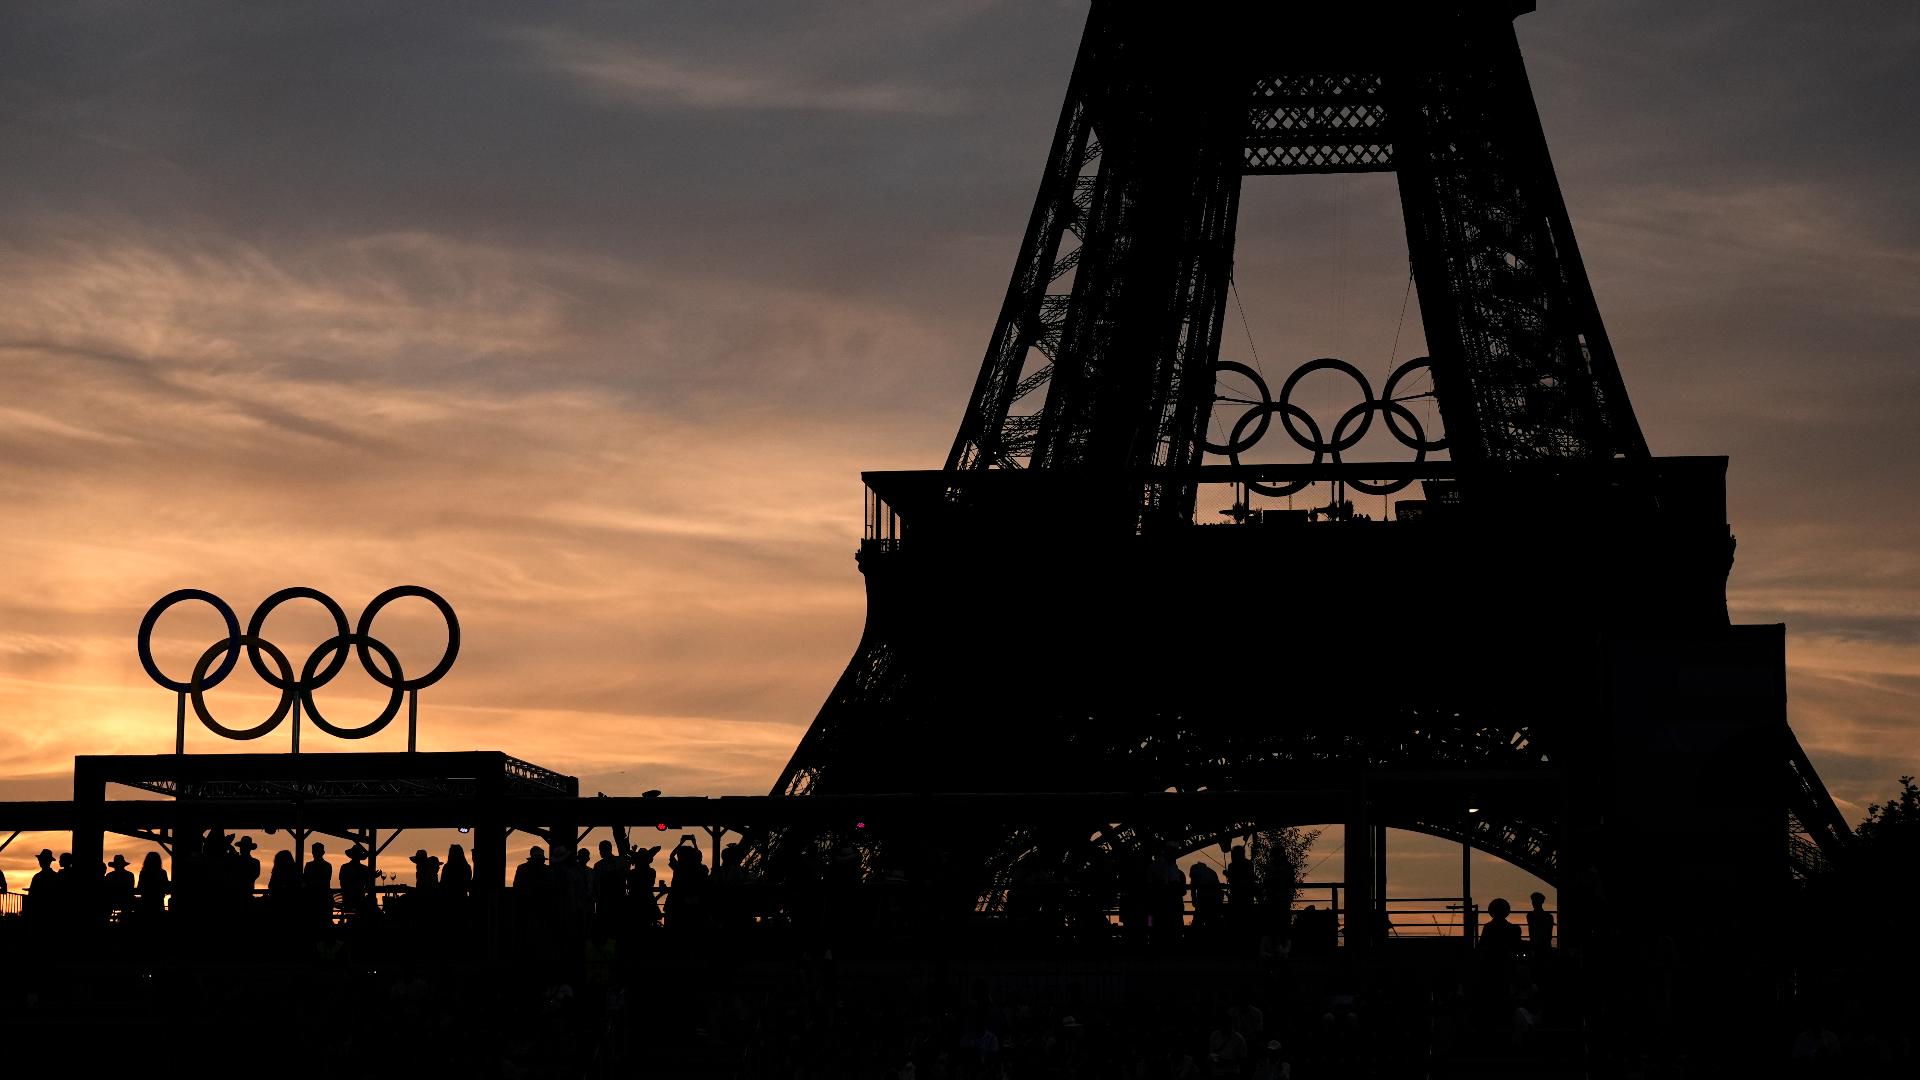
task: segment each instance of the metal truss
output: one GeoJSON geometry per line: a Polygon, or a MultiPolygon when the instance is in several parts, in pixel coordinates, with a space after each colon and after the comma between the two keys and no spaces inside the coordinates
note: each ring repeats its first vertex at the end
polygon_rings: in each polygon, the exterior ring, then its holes
{"type": "Polygon", "coordinates": [[[509,797],[577,796],[577,779],[507,755],[488,753],[422,755],[361,754],[328,756],[309,762],[290,755],[203,755],[172,757],[129,756],[88,759],[91,769],[105,782],[170,797],[208,802],[301,799],[471,798],[488,786],[487,773],[498,772],[500,790],[509,797]]]}
{"type": "Polygon", "coordinates": [[[1795,736],[1789,730],[1786,735],[1785,784],[1788,795],[1788,846],[1790,867],[1795,877],[1803,881],[1821,871],[1847,847],[1851,840],[1852,832],[1795,736]]]}
{"type": "MultiPolygon", "coordinates": [[[[1567,684],[1532,685],[1531,709],[1557,698],[1579,717],[1602,722],[1600,676],[1575,662],[1617,629],[1656,627],[1712,635],[1728,628],[1723,590],[1730,557],[1721,481],[1676,495],[1633,415],[1554,172],[1510,20],[1532,5],[1461,0],[1383,6],[1380,22],[1355,32],[1350,14],[1324,6],[1235,5],[1233,19],[1111,0],[1093,5],[1008,289],[944,469],[931,482],[884,495],[889,530],[862,548],[870,611],[858,650],[775,785],[774,794],[830,798],[891,790],[1024,792],[1069,782],[1110,791],[1345,791],[1376,772],[1553,774],[1576,766],[1541,749],[1548,723],[1519,715],[1510,684],[1528,679],[1526,667],[1460,666],[1468,685],[1437,692],[1469,705],[1445,710],[1421,690],[1361,722],[1336,710],[1291,712],[1263,731],[1173,700],[1166,687],[1201,686],[1214,654],[1194,644],[1212,613],[1170,598],[1194,587],[1202,568],[1109,557],[1124,544],[1200,563],[1229,583],[1414,568],[1454,599],[1441,624],[1465,641],[1469,626],[1504,637],[1530,617],[1540,628],[1512,644],[1565,652],[1567,684]],[[1323,539],[1190,545],[1206,454],[1258,439],[1247,422],[1223,445],[1207,441],[1244,176],[1394,171],[1450,465],[1472,474],[1458,485],[1432,485],[1419,513],[1380,526],[1411,538],[1403,549],[1371,536],[1346,566],[1323,539]],[[1515,526],[1563,503],[1579,507],[1524,552],[1514,547],[1515,526]],[[1617,595],[1551,600],[1588,579],[1637,583],[1630,612],[1617,595]],[[1598,550],[1582,537],[1657,516],[1671,524],[1598,550]],[[1090,642],[1129,657],[1129,669],[1105,673],[1083,661],[1090,642]],[[1486,531],[1473,544],[1437,542],[1471,517],[1486,531]],[[1003,759],[971,753],[975,737],[1004,740],[1003,759]],[[1464,564],[1488,550],[1515,551],[1512,562],[1464,564]],[[1159,696],[1151,709],[1127,698],[1123,684],[1159,696]],[[1091,597],[1086,577],[1133,607],[1091,597]]],[[[1573,813],[1535,793],[1471,818],[1452,814],[1451,797],[1384,810],[1371,821],[1470,842],[1550,881],[1558,875],[1573,813]]],[[[1335,469],[1334,490],[1384,494],[1430,478],[1427,461],[1343,468],[1341,421],[1309,444],[1316,461],[1261,489],[1252,466],[1234,481],[1253,491],[1287,494],[1335,469]]],[[[1108,843],[1197,843],[1252,822],[1347,821],[1338,805],[1307,801],[1262,813],[1158,823],[1080,822],[1107,831],[1108,843]]],[[[1795,745],[1782,754],[1800,871],[1843,844],[1846,827],[1795,745]]],[[[1022,827],[965,848],[989,900],[1005,888],[1018,861],[1061,837],[1022,827]]],[[[1397,435],[1397,374],[1375,399],[1364,380],[1355,425],[1376,411],[1397,435]]],[[[1387,627],[1340,623],[1384,656],[1412,647],[1387,627]]],[[[1305,632],[1251,624],[1295,663],[1305,632]]],[[[1581,783],[1611,793],[1604,755],[1589,752],[1581,783]]],[[[1260,418],[1297,423],[1284,392],[1258,402],[1260,418]]],[[[1405,414],[1415,452],[1443,449],[1405,414]]],[[[1291,519],[1243,515],[1236,523],[1278,532],[1291,519]]]]}
{"type": "MultiPolygon", "coordinates": [[[[1199,461],[1231,269],[1241,175],[1396,170],[1440,406],[1457,461],[1513,462],[1646,456],[1575,242],[1510,25],[1485,5],[1440,5],[1431,16],[1384,29],[1379,54],[1328,67],[1309,47],[1274,55],[1252,49],[1193,55],[1188,37],[1156,33],[1124,5],[1096,5],[1083,40],[1033,214],[976,386],[948,458],[948,469],[1183,467],[1199,461]]],[[[1142,520],[1190,515],[1192,491],[1156,482],[1136,493],[1142,520]]]]}
{"type": "Polygon", "coordinates": [[[1248,175],[1276,175],[1308,173],[1390,171],[1393,167],[1393,147],[1388,130],[1384,80],[1379,73],[1332,73],[1298,72],[1263,75],[1255,79],[1249,111],[1249,129],[1245,138],[1244,173],[1248,175]]]}

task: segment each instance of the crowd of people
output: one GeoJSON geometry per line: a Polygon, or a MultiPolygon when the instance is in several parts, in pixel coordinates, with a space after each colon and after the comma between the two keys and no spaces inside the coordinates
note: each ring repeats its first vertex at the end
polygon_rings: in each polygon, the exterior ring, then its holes
{"type": "MultiPolygon", "coordinates": [[[[22,922],[36,930],[67,931],[91,925],[118,924],[151,927],[167,922],[187,924],[256,917],[287,927],[348,929],[377,922],[460,921],[474,907],[475,871],[462,843],[451,844],[444,858],[419,848],[410,858],[411,875],[375,871],[367,847],[352,842],[335,863],[325,842],[311,842],[304,859],[280,849],[264,869],[253,838],[214,829],[176,846],[171,863],[158,851],[148,853],[136,875],[122,853],[86,874],[71,854],[42,850],[21,905],[22,922]]],[[[711,871],[690,835],[667,858],[671,889],[655,869],[659,846],[617,850],[613,840],[601,840],[597,860],[587,847],[565,852],[550,860],[544,847],[534,845],[514,871],[502,904],[516,932],[556,943],[590,934],[603,939],[638,928],[737,926],[755,919],[746,906],[747,880],[739,844],[729,845],[711,871]]]]}
{"type": "MultiPolygon", "coordinates": [[[[1415,949],[1357,968],[1338,959],[1342,934],[1385,934],[1385,922],[1343,924],[1335,910],[1295,901],[1287,882],[1264,881],[1241,852],[1182,865],[1171,852],[1034,860],[1013,868],[990,919],[954,902],[940,869],[958,862],[939,852],[892,864],[847,844],[817,845],[754,861],[746,844],[725,845],[712,863],[690,835],[669,850],[617,842],[530,848],[485,904],[462,845],[388,862],[384,872],[360,843],[335,852],[324,841],[258,858],[254,838],[212,830],[133,863],[119,853],[84,874],[73,856],[42,850],[9,941],[29,943],[28,962],[54,958],[49,942],[102,940],[94,961],[128,943],[141,964],[202,956],[213,939],[304,942],[286,957],[333,958],[335,977],[363,980],[392,969],[376,992],[428,1012],[472,1005],[456,971],[492,970],[495,993],[555,1016],[551,1040],[502,1039],[505,1059],[538,1063],[586,1053],[637,1062],[648,1052],[623,1043],[656,1022],[684,1024],[671,1052],[734,1075],[994,1078],[1039,1075],[1193,1077],[1363,1074],[1384,1060],[1403,1063],[1540,1046],[1576,1035],[1580,1015],[1643,1031],[1646,1057],[1674,1045],[1685,1007],[1655,948],[1617,973],[1645,985],[1592,1013],[1573,985],[1543,893],[1524,911],[1492,899],[1465,959],[1386,972],[1415,949]],[[979,989],[1044,957],[1068,959],[1010,991],[979,989]],[[1204,992],[1161,992],[1174,970],[1208,970],[1204,992]],[[883,986],[891,969],[911,970],[915,996],[891,994],[883,986]],[[940,1000],[931,990],[943,983],[987,996],[940,1000]],[[89,926],[126,928],[101,935],[73,933],[89,926]]],[[[1911,1042],[1868,1038],[1839,1011],[1803,1021],[1790,1030],[1794,1063],[1811,1076],[1841,1060],[1912,1060],[1911,1042]]],[[[438,1023],[468,1022],[450,1011],[438,1023]]]]}
{"type": "Polygon", "coordinates": [[[503,957],[518,984],[594,996],[597,1009],[631,1008],[659,972],[684,991],[690,970],[796,972],[805,984],[839,985],[840,1004],[793,1003],[776,988],[759,1005],[771,1012],[749,1023],[729,1011],[758,992],[732,975],[710,981],[702,1015],[689,1020],[709,1052],[739,1064],[744,1074],[828,1075],[843,1067],[865,1075],[986,1077],[1075,1073],[1096,1066],[1115,1076],[1280,1076],[1288,1069],[1336,1070],[1341,1061],[1385,1054],[1407,1060],[1467,1043],[1516,1047],[1572,1027],[1553,915],[1538,892],[1518,910],[1491,900],[1467,958],[1420,968],[1418,991],[1381,983],[1340,986],[1340,936],[1358,932],[1325,906],[1296,902],[1284,883],[1267,883],[1238,852],[1216,863],[1121,854],[1105,865],[1067,859],[1014,868],[992,917],[954,914],[935,871],[944,859],[893,867],[849,845],[817,846],[782,861],[748,858],[747,844],[724,845],[715,860],[689,835],[669,850],[601,839],[595,846],[532,847],[500,874],[507,888],[475,890],[475,868],[461,844],[375,864],[362,844],[260,853],[252,838],[211,831],[134,864],[120,854],[83,875],[73,857],[43,850],[16,929],[38,939],[86,924],[131,927],[114,940],[141,943],[140,928],[169,927],[150,939],[195,946],[194,928],[279,930],[372,971],[398,958],[436,979],[487,954],[503,957]],[[1045,957],[1075,957],[1106,999],[1062,1000],[1015,1009],[948,1001],[893,1013],[883,993],[855,1005],[846,981],[890,964],[937,972],[1045,957]],[[1159,957],[1217,967],[1249,996],[1153,1006],[1116,999],[1107,958],[1129,971],[1160,971],[1159,957]],[[843,1010],[826,1030],[809,1009],[843,1010]],[[885,1016],[886,1033],[849,1029],[885,1016]]]}
{"type": "MultiPolygon", "coordinates": [[[[662,847],[630,847],[622,837],[554,854],[535,844],[515,868],[501,906],[508,930],[535,945],[618,938],[657,928],[737,933],[757,924],[859,927],[864,932],[921,921],[943,899],[940,882],[870,866],[849,844],[748,868],[742,843],[726,844],[712,868],[690,834],[667,853],[664,877],[657,866],[662,847]]],[[[351,842],[336,866],[324,841],[311,842],[304,859],[283,848],[264,870],[253,838],[212,829],[175,847],[171,867],[159,851],[147,853],[136,875],[122,853],[84,874],[71,854],[42,850],[21,910],[28,925],[59,928],[105,923],[155,926],[168,918],[184,923],[262,916],[274,924],[318,930],[377,922],[456,921],[472,907],[476,873],[462,844],[451,844],[444,858],[419,848],[410,858],[411,875],[375,871],[368,849],[351,842]]],[[[1034,859],[1017,866],[1003,893],[1004,924],[1015,936],[1149,943],[1255,942],[1264,954],[1330,955],[1343,932],[1337,913],[1310,903],[1296,912],[1291,884],[1262,881],[1242,847],[1234,846],[1222,874],[1202,859],[1183,871],[1172,851],[1055,863],[1034,859]]],[[[1524,947],[1505,900],[1493,901],[1481,937],[1484,953],[1539,955],[1553,942],[1553,918],[1535,892],[1524,947]]],[[[1389,929],[1383,919],[1369,925],[1380,935],[1389,929]]]]}
{"type": "MultiPolygon", "coordinates": [[[[325,842],[313,842],[303,863],[289,849],[276,852],[264,875],[253,837],[212,830],[175,847],[170,867],[159,851],[147,853],[136,876],[123,853],[85,874],[71,854],[44,849],[37,855],[38,867],[22,900],[21,917],[31,929],[60,929],[114,923],[153,928],[165,922],[208,923],[260,915],[277,923],[317,928],[377,917],[381,909],[379,878],[371,867],[367,848],[355,842],[346,849],[336,877],[325,842]]],[[[415,855],[416,866],[430,866],[434,894],[456,904],[471,892],[473,874],[461,845],[454,844],[444,862],[421,851],[415,855]]],[[[421,875],[410,891],[422,890],[430,881],[421,875]]]]}

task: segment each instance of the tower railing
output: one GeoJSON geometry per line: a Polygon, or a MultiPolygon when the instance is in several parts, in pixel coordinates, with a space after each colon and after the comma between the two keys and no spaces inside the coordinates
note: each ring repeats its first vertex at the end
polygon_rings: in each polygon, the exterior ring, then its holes
{"type": "MultiPolygon", "coordinates": [[[[1725,527],[1724,458],[1700,456],[1491,465],[1447,460],[1220,465],[1116,474],[1084,470],[926,470],[865,473],[865,551],[899,549],[915,528],[953,523],[1059,525],[1078,521],[1148,531],[1170,523],[1131,515],[1143,491],[1177,484],[1193,491],[1192,511],[1172,525],[1280,525],[1310,523],[1405,523],[1463,508],[1568,505],[1604,511],[1613,497],[1624,492],[1645,501],[1646,510],[1725,527]]],[[[1623,503],[1618,512],[1638,512],[1623,503]]]]}

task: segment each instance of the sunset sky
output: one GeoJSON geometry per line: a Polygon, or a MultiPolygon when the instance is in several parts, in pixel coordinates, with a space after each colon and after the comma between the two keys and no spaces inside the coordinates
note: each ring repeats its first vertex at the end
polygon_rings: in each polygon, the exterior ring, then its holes
{"type": "MultiPolygon", "coordinates": [[[[284,585],[315,585],[357,612],[389,584],[427,584],[460,611],[466,646],[450,677],[422,697],[423,749],[497,748],[580,776],[587,792],[747,793],[766,790],[853,649],[862,619],[860,470],[939,466],[970,390],[1026,221],[1086,11],[1084,0],[785,3],[9,5],[0,21],[0,372],[0,799],[66,797],[74,753],[170,751],[174,700],[139,670],[133,632],[153,599],[183,585],[215,590],[242,613],[284,585]]],[[[1920,769],[1920,457],[1914,453],[1920,346],[1920,10],[1907,2],[1544,2],[1517,25],[1569,208],[1633,401],[1656,454],[1730,454],[1730,515],[1740,543],[1729,594],[1736,621],[1788,623],[1792,723],[1850,818],[1920,769]]],[[[1250,336],[1269,372],[1327,354],[1375,366],[1419,350],[1417,308],[1399,325],[1407,262],[1391,177],[1250,179],[1236,271],[1248,322],[1228,326],[1228,356],[1250,336]]],[[[161,663],[180,675],[213,639],[212,617],[184,610],[162,624],[161,663]]],[[[435,635],[423,604],[379,625],[410,666],[431,664],[435,635]]],[[[321,634],[312,613],[288,608],[270,626],[296,661],[321,634]]],[[[212,695],[221,715],[250,723],[268,703],[240,679],[212,695]]],[[[17,888],[41,843],[24,836],[0,861],[17,888]]],[[[372,707],[365,677],[327,696],[346,715],[372,707]]],[[[403,749],[399,727],[359,749],[403,749]]],[[[189,749],[227,749],[196,726],[189,749]]]]}

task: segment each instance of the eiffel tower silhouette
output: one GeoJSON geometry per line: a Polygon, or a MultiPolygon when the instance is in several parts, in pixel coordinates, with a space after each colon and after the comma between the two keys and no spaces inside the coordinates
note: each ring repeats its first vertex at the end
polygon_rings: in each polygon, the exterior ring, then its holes
{"type": "Polygon", "coordinates": [[[1020,866],[1080,846],[1192,849],[1264,824],[1342,823],[1349,912],[1378,906],[1386,826],[1469,842],[1557,885],[1570,934],[1625,916],[1625,898],[1649,881],[1677,894],[1739,892],[1727,935],[1776,915],[1787,881],[1839,847],[1847,829],[1786,724],[1783,627],[1730,625],[1724,595],[1734,547],[1724,505],[1725,458],[1654,458],[1634,417],[1560,194],[1512,25],[1533,4],[1507,1],[1155,5],[1095,0],[1012,278],[944,469],[868,474],[868,534],[858,555],[870,606],[858,650],[777,782],[775,793],[1259,791],[1273,796],[1262,812],[1180,826],[1071,819],[942,839],[983,905],[999,905],[1020,866]],[[1397,372],[1378,393],[1353,364],[1328,357],[1305,365],[1279,389],[1219,355],[1245,178],[1367,171],[1395,173],[1429,356],[1397,372]],[[1343,371],[1359,383],[1359,405],[1318,419],[1291,399],[1301,376],[1343,371]],[[1376,420],[1408,450],[1411,461],[1347,460],[1376,420]],[[1285,435],[1312,455],[1304,465],[1247,462],[1256,440],[1285,435]],[[1427,370],[1445,433],[1425,430],[1405,404],[1427,370]],[[1368,520],[1353,509],[1352,492],[1401,495],[1393,520],[1368,520]],[[1208,524],[1195,510],[1203,489],[1230,495],[1228,520],[1208,524]],[[1326,504],[1289,512],[1281,498],[1303,491],[1326,504]]]}

